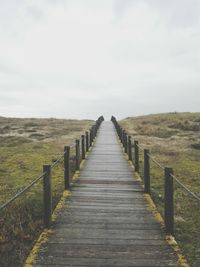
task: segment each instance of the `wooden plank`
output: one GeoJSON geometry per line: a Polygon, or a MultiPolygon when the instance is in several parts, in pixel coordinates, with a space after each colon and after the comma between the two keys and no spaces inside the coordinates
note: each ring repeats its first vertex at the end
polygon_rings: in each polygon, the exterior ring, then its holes
{"type": "Polygon", "coordinates": [[[88,223],[87,223],[81,220],[79,222],[75,221],[63,221],[56,224],[56,227],[61,228],[77,229],[77,228],[88,229],[104,229],[115,230],[128,229],[132,231],[135,230],[160,230],[161,228],[161,226],[157,223],[150,222],[140,223],[120,223],[122,222],[116,223],[107,222],[109,223],[102,222],[100,223],[96,222],[96,223],[93,222],[92,224],[89,220],[88,223]]]}
{"type": "MultiPolygon", "coordinates": [[[[59,221],[62,223],[64,223],[67,221],[67,223],[80,223],[82,222],[86,224],[106,223],[112,225],[113,223],[113,217],[106,218],[105,220],[101,219],[101,217],[96,217],[94,216],[89,219],[88,220],[88,216],[75,216],[68,218],[70,217],[65,216],[65,218],[63,215],[63,219],[59,221]]],[[[154,224],[154,221],[151,219],[144,218],[138,217],[133,220],[132,218],[128,220],[127,219],[125,223],[120,217],[116,217],[118,218],[114,218],[114,223],[129,224],[133,223],[131,224],[135,225],[136,223],[145,224],[154,224]]],[[[66,226],[67,228],[67,225],[66,226]]]]}
{"type": "Polygon", "coordinates": [[[112,258],[107,258],[109,259],[101,258],[79,258],[77,257],[73,258],[57,257],[53,255],[48,255],[44,261],[44,257],[41,257],[40,262],[38,259],[38,263],[42,265],[39,266],[92,266],[92,267],[96,266],[100,267],[100,266],[104,267],[108,266],[109,267],[116,267],[120,266],[120,267],[124,266],[128,267],[131,266],[131,267],[135,266],[140,267],[140,266],[151,267],[158,267],[175,266],[173,261],[169,259],[165,260],[165,258],[163,261],[161,257],[156,259],[129,259],[121,259],[123,260],[112,258]]]}
{"type": "Polygon", "coordinates": [[[130,260],[134,261],[138,259],[148,260],[149,259],[160,259],[160,256],[164,260],[168,260],[169,255],[174,256],[173,250],[168,249],[163,246],[153,246],[155,247],[147,246],[144,247],[135,245],[129,246],[129,248],[127,251],[127,246],[114,246],[109,245],[105,246],[101,245],[74,245],[72,246],[68,244],[61,244],[57,243],[56,246],[53,244],[48,245],[48,247],[44,247],[41,251],[41,257],[45,257],[47,253],[50,255],[56,255],[56,257],[67,259],[72,258],[77,258],[77,250],[78,252],[78,258],[87,258],[91,259],[96,257],[96,251],[98,251],[98,258],[109,259],[111,254],[115,259],[122,260],[130,260]]]}
{"type": "Polygon", "coordinates": [[[54,237],[59,238],[63,238],[61,237],[66,236],[69,238],[79,238],[79,239],[83,238],[106,239],[114,239],[119,240],[117,239],[130,240],[136,239],[143,240],[158,240],[165,237],[163,232],[161,235],[161,231],[155,230],[143,230],[145,229],[140,230],[136,230],[132,231],[133,230],[120,229],[120,231],[117,230],[119,229],[95,229],[95,232],[94,229],[78,229],[74,228],[70,229],[66,229],[62,228],[62,229],[58,228],[54,234],[54,237]]]}
{"type": "Polygon", "coordinates": [[[127,247],[127,251],[130,245],[150,246],[154,247],[155,246],[160,246],[162,245],[166,247],[167,246],[165,241],[162,239],[146,239],[148,240],[140,239],[113,239],[109,238],[105,239],[99,238],[67,238],[63,236],[62,237],[58,237],[50,238],[48,242],[48,244],[58,244],[56,243],[65,244],[69,244],[73,245],[76,244],[103,245],[124,245],[127,247]]]}

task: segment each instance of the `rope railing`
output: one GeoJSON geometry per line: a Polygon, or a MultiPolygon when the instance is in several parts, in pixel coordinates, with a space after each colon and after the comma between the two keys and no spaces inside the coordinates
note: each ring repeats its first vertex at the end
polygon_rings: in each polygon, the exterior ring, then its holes
{"type": "Polygon", "coordinates": [[[41,175],[36,178],[29,184],[19,192],[11,198],[6,202],[0,206],[0,211],[1,211],[9,205],[15,200],[21,196],[25,193],[34,185],[40,180],[42,179],[45,174],[46,173],[42,173],[41,175]]]}
{"type": "Polygon", "coordinates": [[[128,154],[128,158],[133,162],[134,166],[136,172],[140,173],[140,167],[139,150],[144,152],[144,156],[143,160],[144,166],[144,193],[151,194],[150,160],[156,164],[164,173],[163,178],[164,176],[164,217],[166,232],[170,234],[174,235],[174,211],[173,194],[174,190],[173,185],[173,180],[179,185],[181,189],[185,191],[192,197],[196,200],[200,202],[200,197],[193,192],[173,174],[173,169],[171,168],[162,166],[149,151],[149,150],[140,145],[138,141],[134,139],[134,146],[132,143],[131,136],[128,136],[126,132],[119,124],[114,116],[110,117],[114,125],[120,140],[124,148],[124,152],[128,154]],[[134,152],[132,152],[132,148],[134,148],[134,152]]]}
{"type": "Polygon", "coordinates": [[[138,144],[137,143],[138,148],[142,151],[144,151],[145,148],[142,146],[138,144]]]}
{"type": "MultiPolygon", "coordinates": [[[[185,185],[175,176],[176,175],[171,174],[170,175],[178,185],[182,188],[191,196],[195,199],[199,201],[200,201],[200,197],[199,197],[193,192],[185,185]]],[[[149,153],[148,155],[151,160],[159,167],[163,170],[166,168],[160,164],[155,158],[156,157],[154,157],[149,153]]]]}
{"type": "Polygon", "coordinates": [[[12,197],[7,201],[0,206],[0,213],[6,208],[13,202],[19,198],[34,186],[38,181],[43,180],[44,205],[44,226],[49,227],[51,223],[52,207],[51,176],[51,172],[54,168],[57,165],[63,161],[64,165],[64,189],[69,191],[71,182],[70,171],[70,149],[75,148],[75,154],[76,166],[75,171],[79,170],[80,166],[80,161],[85,158],[85,151],[88,152],[90,147],[92,146],[95,138],[97,134],[99,128],[101,124],[104,119],[101,115],[89,131],[86,131],[85,135],[81,135],[82,145],[80,148],[80,140],[76,140],[75,144],[68,146],[64,146],[64,152],[58,156],[58,159],[50,165],[43,165],[43,172],[19,192],[12,197]]]}
{"type": "Polygon", "coordinates": [[[164,170],[165,169],[164,166],[161,165],[155,158],[156,157],[154,157],[149,153],[148,152],[148,156],[152,161],[153,162],[159,167],[160,167],[160,169],[164,170]]]}
{"type": "MultiPolygon", "coordinates": [[[[17,194],[12,197],[6,202],[0,206],[0,211],[7,207],[10,204],[16,199],[25,193],[34,185],[40,180],[44,177],[45,173],[44,171],[41,175],[36,178],[29,184],[18,192],[17,194]]],[[[50,166],[52,170],[58,163],[60,163],[61,159],[65,157],[64,156],[66,152],[65,152],[51,165],[50,166]]]]}
{"type": "Polygon", "coordinates": [[[175,176],[172,174],[171,173],[171,177],[175,180],[177,184],[181,187],[191,196],[196,200],[200,202],[200,197],[199,197],[186,186],[175,176]]]}
{"type": "Polygon", "coordinates": [[[49,166],[51,166],[51,170],[52,169],[61,162],[62,158],[63,159],[66,152],[65,152],[61,155],[59,155],[59,158],[49,166]]]}
{"type": "Polygon", "coordinates": [[[74,144],[70,146],[71,149],[75,147],[75,144],[74,144]]]}

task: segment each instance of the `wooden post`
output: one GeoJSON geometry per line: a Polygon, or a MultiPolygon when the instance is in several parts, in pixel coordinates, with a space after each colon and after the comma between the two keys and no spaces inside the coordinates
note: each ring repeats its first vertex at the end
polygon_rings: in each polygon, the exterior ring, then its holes
{"type": "Polygon", "coordinates": [[[95,136],[95,126],[93,124],[92,129],[92,143],[93,143],[95,136]]]}
{"type": "Polygon", "coordinates": [[[93,142],[96,136],[96,125],[93,125],[93,142]]]}
{"type": "Polygon", "coordinates": [[[124,140],[125,149],[124,150],[126,154],[128,150],[127,134],[127,133],[125,131],[124,140]]]}
{"type": "Polygon", "coordinates": [[[81,137],[81,144],[82,150],[81,148],[82,154],[82,159],[85,159],[85,137],[83,134],[81,137]]]}
{"type": "Polygon", "coordinates": [[[114,124],[116,131],[118,135],[118,138],[120,136],[119,127],[118,123],[116,121],[114,124]]]}
{"type": "Polygon", "coordinates": [[[123,142],[123,136],[124,132],[122,127],[121,129],[121,141],[122,145],[124,145],[123,142]]]}
{"type": "Polygon", "coordinates": [[[139,154],[138,141],[135,140],[134,143],[134,159],[135,171],[138,172],[139,172],[139,154]]]}
{"type": "Polygon", "coordinates": [[[89,150],[89,135],[87,130],[85,134],[86,134],[86,152],[90,151],[89,150]]]}
{"type": "Polygon", "coordinates": [[[119,129],[120,133],[119,138],[122,144],[122,137],[123,133],[122,132],[122,128],[120,127],[119,129]]]}
{"type": "Polygon", "coordinates": [[[123,129],[122,139],[122,143],[125,150],[125,130],[123,129]]]}
{"type": "Polygon", "coordinates": [[[128,136],[128,152],[129,160],[132,161],[132,147],[131,136],[128,136]]]}
{"type": "Polygon", "coordinates": [[[165,203],[164,208],[165,208],[164,212],[165,216],[165,223],[166,233],[169,234],[174,235],[174,214],[173,195],[173,177],[170,175],[174,173],[173,172],[172,168],[166,167],[165,168],[165,203]]]}
{"type": "Polygon", "coordinates": [[[70,187],[70,148],[69,146],[65,146],[64,149],[64,182],[65,190],[68,190],[70,187]]]}
{"type": "Polygon", "coordinates": [[[148,194],[150,194],[150,168],[149,155],[149,151],[148,149],[144,149],[144,192],[148,194]]]}
{"type": "Polygon", "coordinates": [[[94,137],[95,139],[97,134],[98,128],[97,124],[96,123],[94,126],[94,137]]]}
{"type": "Polygon", "coordinates": [[[90,132],[90,147],[92,146],[93,138],[93,134],[92,133],[93,131],[91,127],[90,132]]]}
{"type": "Polygon", "coordinates": [[[51,222],[52,208],[52,202],[51,185],[51,166],[49,165],[43,165],[43,172],[44,174],[43,179],[43,183],[44,205],[44,227],[46,228],[50,227],[51,222]]]}
{"type": "Polygon", "coordinates": [[[76,140],[76,170],[80,170],[80,141],[78,140],[76,140]]]}
{"type": "Polygon", "coordinates": [[[121,128],[119,125],[119,135],[118,136],[121,143],[122,139],[122,137],[121,139],[122,135],[121,128]]]}

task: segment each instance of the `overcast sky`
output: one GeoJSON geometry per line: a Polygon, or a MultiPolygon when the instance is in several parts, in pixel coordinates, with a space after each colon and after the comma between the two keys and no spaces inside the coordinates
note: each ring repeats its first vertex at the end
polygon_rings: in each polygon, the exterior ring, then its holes
{"type": "Polygon", "coordinates": [[[102,114],[108,119],[112,114],[120,118],[142,114],[180,111],[200,111],[200,0],[170,0],[166,1],[156,0],[8,0],[0,2],[0,116],[32,117],[89,118],[94,118],[102,114]]]}

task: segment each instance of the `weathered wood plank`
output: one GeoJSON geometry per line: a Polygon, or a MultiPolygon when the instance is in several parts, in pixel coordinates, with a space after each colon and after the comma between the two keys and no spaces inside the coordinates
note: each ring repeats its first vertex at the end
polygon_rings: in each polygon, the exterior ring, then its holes
{"type": "Polygon", "coordinates": [[[166,241],[165,243],[164,239],[152,239],[154,240],[148,239],[147,240],[141,239],[114,239],[90,238],[75,238],[59,237],[49,238],[48,244],[54,243],[57,244],[57,243],[64,244],[70,244],[72,245],[77,244],[102,245],[116,245],[116,246],[120,245],[124,245],[127,247],[127,251],[130,245],[150,246],[159,246],[161,245],[166,246],[166,241]]]}
{"type": "Polygon", "coordinates": [[[56,224],[56,227],[61,228],[77,229],[77,228],[88,229],[104,229],[115,230],[128,229],[132,231],[135,230],[160,230],[161,228],[160,224],[151,222],[139,223],[140,224],[134,223],[126,223],[124,224],[120,222],[114,224],[110,222],[106,223],[104,222],[100,223],[96,222],[92,223],[88,220],[88,223],[84,223],[84,222],[80,220],[79,222],[73,221],[63,221],[56,224]]]}
{"type": "Polygon", "coordinates": [[[90,266],[107,267],[114,266],[116,267],[121,266],[132,267],[136,266],[139,267],[143,266],[148,267],[158,267],[175,266],[174,261],[170,260],[172,259],[162,260],[162,258],[152,259],[129,259],[121,259],[123,260],[112,258],[82,258],[77,257],[73,258],[65,258],[48,255],[45,259],[45,261],[41,256],[41,260],[38,260],[38,263],[42,265],[39,266],[90,266]]]}
{"type": "Polygon", "coordinates": [[[154,259],[163,255],[164,255],[165,259],[168,259],[168,253],[172,253],[171,249],[163,245],[151,246],[133,245],[129,245],[128,251],[126,245],[122,246],[122,245],[82,245],[77,244],[73,245],[67,244],[62,244],[56,243],[56,247],[54,247],[54,243],[52,243],[47,246],[44,246],[41,250],[41,252],[44,252],[49,251],[51,255],[55,251],[58,257],[59,253],[61,256],[64,252],[65,253],[65,257],[76,257],[77,255],[77,251],[79,251],[80,255],[84,255],[86,257],[91,257],[95,256],[97,248],[99,252],[98,256],[101,257],[106,258],[110,258],[110,253],[115,253],[115,257],[121,257],[125,256],[130,258],[134,257],[139,258],[145,258],[149,259],[150,258],[154,258],[154,259]]]}

